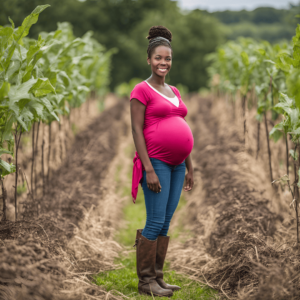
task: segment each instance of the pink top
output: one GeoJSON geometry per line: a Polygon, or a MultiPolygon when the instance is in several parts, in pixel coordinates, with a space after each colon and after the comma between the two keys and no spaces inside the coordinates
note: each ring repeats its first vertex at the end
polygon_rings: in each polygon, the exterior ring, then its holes
{"type": "MultiPolygon", "coordinates": [[[[138,100],[146,106],[143,131],[144,136],[149,157],[158,159],[169,164],[176,165],[183,163],[191,152],[194,144],[193,136],[190,128],[184,118],[187,114],[188,111],[186,106],[181,99],[180,93],[176,87],[170,86],[172,90],[179,99],[179,107],[175,106],[174,104],[148,84],[145,80],[135,86],[130,95],[130,101],[134,98],[138,100]]],[[[135,156],[133,160],[132,191],[133,202],[135,203],[138,190],[138,186],[143,176],[144,167],[137,152],[135,152],[135,156]]]]}

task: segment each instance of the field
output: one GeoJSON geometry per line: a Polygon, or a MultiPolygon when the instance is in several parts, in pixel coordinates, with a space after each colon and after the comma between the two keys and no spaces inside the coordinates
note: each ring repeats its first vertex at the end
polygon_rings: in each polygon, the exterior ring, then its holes
{"type": "MultiPolygon", "coordinates": [[[[57,30],[47,33],[42,31],[37,39],[27,38],[30,29],[49,5],[37,6],[18,28],[9,17],[10,26],[0,26],[0,179],[1,186],[0,217],[0,300],[26,300],[153,299],[138,294],[134,243],[137,230],[145,225],[146,213],[142,190],[138,194],[136,204],[132,204],[131,193],[132,166],[135,149],[131,129],[129,94],[140,78],[134,78],[119,85],[114,93],[109,92],[111,59],[117,49],[106,50],[88,31],[81,38],[75,37],[70,23],[58,23],[57,30]]],[[[182,290],[175,292],[172,298],[180,300],[201,299],[279,300],[300,299],[300,224],[299,220],[300,184],[300,24],[292,42],[275,45],[243,38],[221,45],[204,59],[209,66],[210,88],[188,94],[188,86],[177,84],[188,110],[186,120],[193,133],[195,143],[191,154],[194,170],[195,185],[191,193],[183,191],[169,231],[171,238],[165,269],[165,278],[169,283],[181,286],[182,290]]]]}
{"type": "MultiPolygon", "coordinates": [[[[193,131],[195,144],[192,154],[195,171],[195,186],[192,192],[184,195],[171,223],[171,248],[167,255],[169,280],[183,286],[182,294],[174,295],[173,299],[212,299],[222,297],[245,299],[298,299],[298,253],[295,247],[295,221],[291,215],[289,196],[283,189],[273,189],[268,179],[267,146],[262,143],[259,159],[255,157],[256,123],[250,122],[253,111],[249,111],[248,142],[245,147],[242,118],[232,119],[232,106],[222,99],[191,94],[184,99],[189,111],[187,120],[193,131]]],[[[132,203],[130,194],[132,161],[134,146],[131,135],[128,98],[121,99],[111,94],[105,101],[106,107],[84,125],[70,144],[68,153],[52,177],[49,189],[43,199],[43,210],[39,217],[26,218],[13,222],[1,223],[1,299],[128,299],[140,299],[137,293],[137,278],[135,274],[133,246],[136,230],[145,223],[145,213],[140,190],[137,204],[132,203]],[[123,288],[126,283],[132,288],[123,288]]],[[[274,161],[284,156],[284,144],[273,144],[274,161]]],[[[284,166],[273,169],[276,175],[284,172],[284,166]]],[[[236,116],[243,108],[236,106],[236,116]]]]}

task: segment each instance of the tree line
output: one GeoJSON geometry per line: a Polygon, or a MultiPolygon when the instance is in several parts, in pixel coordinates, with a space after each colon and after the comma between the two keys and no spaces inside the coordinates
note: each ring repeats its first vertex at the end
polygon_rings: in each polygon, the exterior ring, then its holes
{"type": "MultiPolygon", "coordinates": [[[[203,59],[206,54],[214,51],[217,45],[225,41],[225,35],[220,22],[215,18],[198,11],[183,13],[175,1],[165,0],[123,0],[119,1],[109,0],[88,0],[84,1],[72,0],[45,0],[45,4],[50,4],[46,14],[41,15],[38,23],[30,32],[30,37],[37,38],[38,33],[42,31],[49,32],[55,30],[58,22],[66,21],[72,24],[75,35],[80,36],[91,29],[94,33],[93,37],[108,49],[117,48],[118,52],[112,57],[111,83],[109,88],[113,89],[121,83],[126,82],[135,77],[144,79],[148,78],[151,73],[146,61],[147,55],[146,51],[148,43],[147,37],[149,28],[154,25],[163,25],[170,29],[173,34],[173,40],[172,44],[174,56],[172,69],[167,79],[169,84],[175,85],[181,83],[188,87],[190,91],[195,91],[206,84],[208,78],[206,72],[207,64],[203,59]]],[[[4,25],[8,23],[7,15],[13,18],[17,26],[37,5],[41,4],[41,0],[1,0],[0,24],[4,25]]]]}

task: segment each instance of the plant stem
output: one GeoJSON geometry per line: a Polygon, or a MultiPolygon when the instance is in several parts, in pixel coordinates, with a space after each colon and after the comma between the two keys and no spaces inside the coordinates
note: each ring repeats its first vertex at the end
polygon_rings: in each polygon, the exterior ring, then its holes
{"type": "Polygon", "coordinates": [[[23,173],[23,175],[25,179],[25,181],[27,185],[28,192],[31,196],[33,202],[34,201],[33,196],[28,183],[27,177],[24,171],[23,170],[22,171],[20,167],[20,171],[24,172],[23,173]]]}
{"type": "Polygon", "coordinates": [[[264,112],[264,117],[266,133],[267,141],[268,152],[269,160],[269,165],[270,177],[272,183],[273,181],[272,167],[271,162],[271,154],[269,138],[269,134],[267,122],[266,112],[264,112]]]}
{"type": "Polygon", "coordinates": [[[42,151],[41,159],[42,169],[42,183],[43,197],[45,194],[45,182],[44,165],[44,147],[45,143],[44,134],[44,129],[45,127],[42,123],[42,131],[43,137],[41,149],[42,151]]]}
{"type": "Polygon", "coordinates": [[[35,150],[34,152],[35,148],[34,146],[35,134],[35,123],[33,123],[32,128],[32,157],[31,174],[31,185],[32,197],[34,197],[33,181],[33,177],[34,161],[34,156],[35,150]]]}
{"type": "Polygon", "coordinates": [[[15,152],[16,162],[15,182],[15,221],[17,221],[18,217],[18,213],[17,196],[17,192],[18,174],[19,170],[18,169],[18,153],[19,145],[22,133],[21,129],[18,138],[18,122],[17,124],[15,134],[15,142],[16,148],[15,152]]]}
{"type": "Polygon", "coordinates": [[[63,156],[63,152],[62,139],[61,134],[62,136],[61,124],[59,121],[59,143],[60,155],[60,159],[62,163],[63,156]]]}
{"type": "MultiPolygon", "coordinates": [[[[294,188],[295,204],[296,220],[297,238],[297,249],[299,246],[299,223],[298,208],[299,194],[299,190],[298,185],[297,185],[299,180],[297,170],[297,163],[298,162],[294,161],[294,175],[295,179],[294,184],[294,188]]],[[[296,155],[297,143],[295,146],[294,155],[296,155]]]]}
{"type": "Polygon", "coordinates": [[[257,127],[257,148],[256,157],[256,161],[258,158],[258,156],[260,148],[260,123],[258,120],[257,127]]]}
{"type": "Polygon", "coordinates": [[[6,217],[6,204],[7,196],[7,192],[4,186],[4,178],[1,177],[0,179],[1,183],[2,191],[3,209],[3,215],[1,221],[1,222],[5,222],[7,218],[6,217]]]}
{"type": "MultiPolygon", "coordinates": [[[[40,120],[37,125],[36,139],[35,146],[35,157],[38,157],[38,142],[39,134],[40,120]]],[[[35,196],[37,196],[37,180],[38,178],[36,170],[36,162],[34,165],[34,170],[35,186],[35,196]]]]}
{"type": "Polygon", "coordinates": [[[289,178],[289,154],[288,143],[288,139],[287,134],[285,134],[286,150],[286,161],[287,175],[289,178]]]}
{"type": "Polygon", "coordinates": [[[242,99],[243,116],[244,128],[244,137],[246,133],[246,120],[245,116],[246,112],[246,95],[244,95],[242,99]]]}
{"type": "Polygon", "coordinates": [[[48,154],[48,165],[47,180],[47,185],[49,185],[50,173],[50,164],[51,148],[51,124],[53,123],[50,123],[49,126],[49,139],[48,154]]]}

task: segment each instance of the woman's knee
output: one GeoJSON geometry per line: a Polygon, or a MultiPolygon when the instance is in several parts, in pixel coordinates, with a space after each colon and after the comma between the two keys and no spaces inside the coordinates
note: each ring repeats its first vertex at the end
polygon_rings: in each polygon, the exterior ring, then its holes
{"type": "Polygon", "coordinates": [[[155,240],[160,234],[164,226],[164,222],[149,222],[149,220],[147,220],[145,227],[143,230],[142,235],[146,237],[147,239],[151,240],[155,240]]]}

